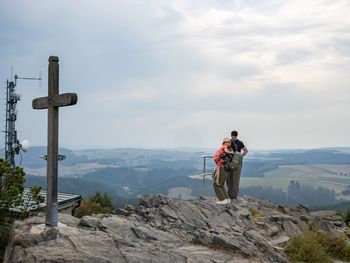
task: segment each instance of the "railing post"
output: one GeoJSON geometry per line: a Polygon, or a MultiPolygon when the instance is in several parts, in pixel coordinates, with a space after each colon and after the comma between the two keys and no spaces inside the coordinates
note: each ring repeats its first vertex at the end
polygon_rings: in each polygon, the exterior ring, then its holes
{"type": "Polygon", "coordinates": [[[211,155],[204,155],[206,156],[201,156],[202,159],[203,157],[203,173],[201,175],[203,178],[203,195],[207,194],[206,193],[206,175],[211,175],[211,173],[207,173],[206,170],[206,159],[209,158],[213,158],[213,156],[211,155]]]}

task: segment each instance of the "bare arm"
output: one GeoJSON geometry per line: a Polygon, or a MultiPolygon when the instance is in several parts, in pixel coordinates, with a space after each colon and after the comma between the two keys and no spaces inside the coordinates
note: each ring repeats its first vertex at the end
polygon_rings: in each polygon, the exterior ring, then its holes
{"type": "Polygon", "coordinates": [[[248,151],[249,150],[245,147],[241,150],[243,150],[243,156],[247,155],[248,151]]]}

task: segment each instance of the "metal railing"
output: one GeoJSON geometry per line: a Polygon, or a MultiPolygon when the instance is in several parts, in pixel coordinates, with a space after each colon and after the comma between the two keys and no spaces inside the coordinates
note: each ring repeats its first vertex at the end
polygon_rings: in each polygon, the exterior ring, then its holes
{"type": "Polygon", "coordinates": [[[212,155],[205,155],[200,157],[203,159],[203,170],[201,174],[200,174],[203,179],[203,194],[207,193],[206,192],[206,176],[211,176],[212,174],[212,172],[206,172],[206,161],[208,158],[213,159],[214,156],[212,155]]]}

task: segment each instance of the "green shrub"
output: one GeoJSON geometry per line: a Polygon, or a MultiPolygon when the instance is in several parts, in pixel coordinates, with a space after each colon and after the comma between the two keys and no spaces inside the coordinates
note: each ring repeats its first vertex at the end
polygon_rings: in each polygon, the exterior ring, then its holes
{"type": "Polygon", "coordinates": [[[82,201],[79,207],[75,209],[74,213],[74,217],[75,216],[79,218],[86,215],[96,214],[111,213],[115,206],[113,203],[112,198],[106,193],[102,194],[100,191],[96,191],[95,194],[87,199],[82,200],[82,201]]]}
{"type": "Polygon", "coordinates": [[[317,232],[311,231],[307,231],[302,235],[294,237],[289,243],[286,249],[287,254],[291,257],[293,261],[298,262],[302,262],[309,263],[318,262],[322,263],[331,262],[324,249],[320,243],[319,244],[318,236],[317,232]]]}
{"type": "Polygon", "coordinates": [[[350,259],[350,247],[346,240],[346,237],[343,235],[331,236],[319,231],[312,230],[307,230],[304,234],[295,237],[291,239],[286,248],[286,252],[291,258],[295,262],[303,262],[307,263],[318,262],[323,263],[332,262],[331,258],[349,261],[350,259]]]}
{"type": "Polygon", "coordinates": [[[99,214],[109,213],[113,210],[110,208],[106,208],[102,207],[99,203],[94,202],[90,200],[82,200],[80,205],[79,207],[75,209],[74,214],[76,217],[80,218],[86,215],[99,214]]]}
{"type": "Polygon", "coordinates": [[[318,234],[320,235],[319,239],[322,246],[324,247],[327,254],[334,258],[350,261],[350,246],[347,242],[347,238],[345,234],[341,235],[340,234],[336,236],[328,236],[323,233],[318,234]]]}
{"type": "Polygon", "coordinates": [[[341,213],[341,215],[345,223],[349,226],[350,220],[350,210],[349,208],[347,209],[341,213]]]}
{"type": "Polygon", "coordinates": [[[100,191],[96,191],[94,195],[89,198],[90,201],[97,203],[101,205],[101,207],[105,208],[109,208],[113,210],[115,207],[115,205],[114,205],[111,197],[106,193],[102,194],[100,191]]]}

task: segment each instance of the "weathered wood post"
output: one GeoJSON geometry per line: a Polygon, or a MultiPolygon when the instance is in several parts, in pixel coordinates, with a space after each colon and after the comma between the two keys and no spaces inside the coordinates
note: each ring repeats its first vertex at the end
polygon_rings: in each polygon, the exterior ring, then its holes
{"type": "Polygon", "coordinates": [[[58,188],[58,137],[59,115],[59,107],[68,106],[73,105],[77,103],[77,93],[71,93],[59,94],[59,58],[55,56],[50,56],[48,70],[48,96],[34,99],[32,102],[33,109],[48,109],[48,125],[47,158],[47,185],[46,208],[46,215],[45,224],[57,228],[58,220],[58,202],[57,198],[58,188]]]}

